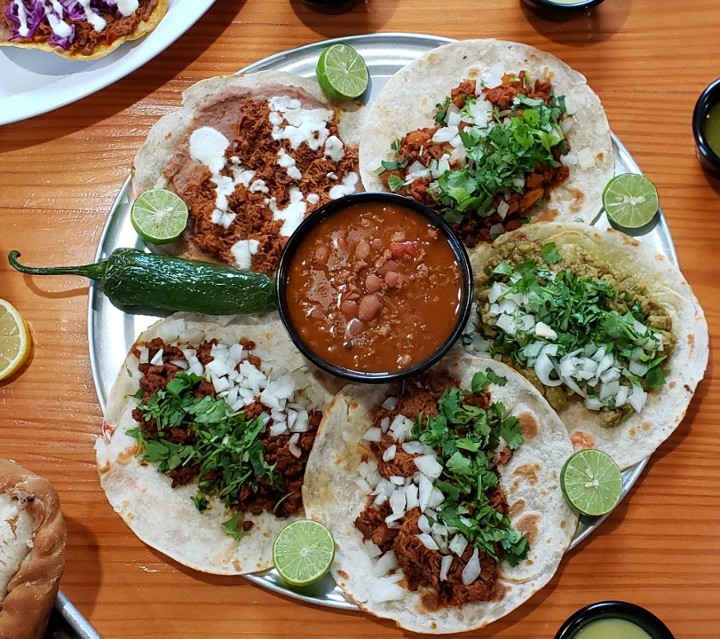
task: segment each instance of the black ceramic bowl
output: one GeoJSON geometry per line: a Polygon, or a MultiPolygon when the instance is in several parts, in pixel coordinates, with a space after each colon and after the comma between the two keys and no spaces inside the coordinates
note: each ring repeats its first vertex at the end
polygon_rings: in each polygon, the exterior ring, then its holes
{"type": "Polygon", "coordinates": [[[719,78],[706,87],[700,95],[697,101],[693,112],[692,125],[698,159],[704,169],[715,176],[720,177],[720,157],[710,146],[706,138],[705,129],[706,120],[709,112],[712,107],[720,103],[720,78],[719,78]]]}
{"type": "MultiPolygon", "coordinates": [[[[328,373],[351,381],[363,383],[382,383],[401,379],[424,371],[439,361],[450,349],[460,336],[470,314],[473,294],[473,278],[469,258],[463,245],[446,222],[432,210],[411,198],[389,193],[355,193],[332,201],[316,210],[303,221],[289,239],[281,256],[277,273],[278,307],[280,316],[293,342],[306,358],[328,373]],[[296,279],[289,287],[288,282],[297,259],[308,266],[304,271],[311,270],[317,263],[314,257],[304,257],[298,253],[302,247],[319,246],[312,237],[332,223],[331,218],[347,211],[349,206],[353,212],[360,210],[367,204],[404,208],[409,210],[409,214],[422,220],[417,224],[428,225],[438,231],[440,240],[444,240],[442,249],[445,254],[449,245],[451,260],[456,264],[459,275],[459,286],[449,289],[457,298],[457,309],[447,324],[453,323],[450,331],[434,336],[433,345],[442,340],[438,347],[430,346],[425,348],[429,353],[401,369],[361,370],[363,366],[349,367],[328,361],[326,351],[323,355],[320,348],[311,346],[302,334],[308,335],[312,331],[307,328],[303,330],[293,322],[293,315],[297,318],[304,317],[300,307],[289,298],[295,296],[288,291],[300,290],[296,279]]],[[[337,288],[327,299],[336,300],[339,296],[337,288]]],[[[441,287],[427,286],[427,290],[442,291],[441,287]]],[[[420,337],[412,344],[425,343],[425,337],[420,337]]],[[[447,297],[448,305],[452,306],[456,298],[447,297]]],[[[336,272],[326,267],[319,267],[326,269],[329,277],[336,272]]],[[[402,302],[395,297],[392,302],[396,307],[402,302]]],[[[346,337],[341,336],[336,339],[338,344],[346,337]]],[[[348,335],[346,325],[344,335],[348,335]]]]}
{"type": "Polygon", "coordinates": [[[529,6],[539,15],[544,18],[555,20],[561,20],[573,18],[593,7],[600,4],[604,0],[576,0],[564,2],[553,0],[523,0],[529,6]]]}
{"type": "Polygon", "coordinates": [[[633,623],[643,630],[653,639],[674,639],[673,635],[664,623],[657,617],[646,609],[634,604],[620,601],[603,601],[588,605],[574,613],[561,627],[554,639],[574,639],[580,631],[592,622],[602,619],[622,619],[633,623]]]}

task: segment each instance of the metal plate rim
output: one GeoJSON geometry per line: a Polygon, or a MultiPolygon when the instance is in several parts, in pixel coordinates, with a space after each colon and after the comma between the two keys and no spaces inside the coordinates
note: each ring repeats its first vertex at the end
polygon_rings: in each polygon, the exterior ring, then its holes
{"type": "MultiPolygon", "coordinates": [[[[321,41],[277,53],[244,67],[237,73],[249,73],[268,69],[297,72],[297,66],[301,71],[297,75],[309,76],[313,74],[317,51],[335,42],[344,42],[352,45],[365,55],[364,51],[373,52],[376,48],[396,46],[403,43],[418,48],[418,55],[455,40],[437,36],[397,32],[354,36],[321,41]]],[[[112,383],[100,361],[106,358],[102,350],[103,338],[109,331],[98,321],[111,305],[94,285],[90,289],[88,309],[88,334],[92,377],[101,407],[104,411],[108,393],[112,383]]],[[[273,569],[260,574],[245,575],[246,579],[264,588],[306,603],[344,610],[358,610],[356,604],[348,600],[337,586],[326,592],[311,595],[291,589],[284,585],[273,569]]],[[[96,261],[107,257],[112,250],[119,247],[117,242],[124,232],[123,224],[129,225],[130,180],[129,176],[125,181],[114,203],[102,232],[95,256],[96,261]]],[[[660,209],[655,227],[644,238],[651,237],[657,251],[663,253],[675,266],[679,264],[666,219],[660,209]]],[[[615,155],[615,173],[626,172],[643,174],[640,168],[620,140],[611,133],[615,155]]],[[[609,513],[601,518],[582,518],[567,552],[577,547],[608,517],[609,513]]],[[[622,501],[639,478],[648,462],[646,458],[623,472],[622,501]]],[[[149,323],[162,316],[132,316],[131,323],[149,323]]],[[[127,340],[130,334],[126,352],[140,331],[124,326],[127,340]]],[[[126,236],[133,239],[135,248],[142,248],[142,243],[131,230],[126,236]]],[[[373,78],[372,58],[367,64],[373,78]]],[[[411,60],[396,65],[396,70],[411,60]]],[[[335,583],[324,581],[328,588],[335,583]]],[[[597,226],[608,225],[602,220],[597,226]]],[[[402,53],[394,48],[392,53],[402,53]]]]}

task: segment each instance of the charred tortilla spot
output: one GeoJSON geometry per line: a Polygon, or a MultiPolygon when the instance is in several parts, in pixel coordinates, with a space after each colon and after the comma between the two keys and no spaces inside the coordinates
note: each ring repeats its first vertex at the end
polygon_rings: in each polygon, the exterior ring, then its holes
{"type": "Polygon", "coordinates": [[[534,415],[528,412],[524,412],[518,416],[518,419],[522,428],[525,441],[529,441],[538,436],[539,425],[534,415]]]}
{"type": "MultiPolygon", "coordinates": [[[[516,523],[517,529],[524,533],[531,547],[535,542],[538,534],[539,528],[540,515],[536,513],[525,515],[516,523]]],[[[529,559],[527,563],[530,563],[529,559]]]]}
{"type": "Polygon", "coordinates": [[[594,446],[594,439],[591,434],[581,431],[577,431],[571,434],[571,438],[573,446],[576,450],[582,449],[593,448],[594,446]]]}
{"type": "Polygon", "coordinates": [[[694,349],[695,345],[695,335],[691,333],[692,334],[688,334],[687,341],[692,351],[694,349]]]}
{"type": "Polygon", "coordinates": [[[540,466],[537,464],[525,464],[520,466],[514,470],[514,474],[521,476],[523,480],[533,485],[537,483],[538,479],[537,473],[541,470],[540,466]]]}
{"type": "Polygon", "coordinates": [[[343,570],[338,570],[337,573],[342,579],[348,579],[350,578],[348,574],[343,570]]]}
{"type": "Polygon", "coordinates": [[[524,510],[526,504],[524,500],[519,499],[511,504],[510,503],[509,510],[509,515],[511,519],[515,517],[524,510]]]}
{"type": "Polygon", "coordinates": [[[650,422],[644,421],[641,426],[642,429],[646,432],[650,430],[652,426],[652,425],[650,422]]]}

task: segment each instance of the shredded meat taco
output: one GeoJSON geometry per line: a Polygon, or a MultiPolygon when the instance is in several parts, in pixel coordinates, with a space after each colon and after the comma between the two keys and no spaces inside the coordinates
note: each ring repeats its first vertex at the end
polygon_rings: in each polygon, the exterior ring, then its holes
{"type": "Polygon", "coordinates": [[[336,397],[323,420],[307,465],[303,494],[307,515],[329,526],[337,545],[332,574],[341,589],[366,612],[391,619],[407,630],[441,634],[483,627],[519,606],[552,578],[575,532],[577,517],[565,502],[559,484],[560,468],[573,449],[566,429],[536,389],[510,368],[500,363],[473,358],[450,358],[428,375],[388,387],[347,386],[336,397]]]}
{"type": "Polygon", "coordinates": [[[0,46],[12,46],[45,50],[73,60],[90,60],[104,57],[126,41],[143,37],[155,28],[167,11],[167,0],[51,0],[0,0],[0,46]]]}
{"type": "Polygon", "coordinates": [[[591,221],[600,213],[601,190],[613,172],[613,151],[609,126],[601,103],[582,75],[551,55],[524,44],[485,39],[460,41],[436,48],[397,72],[382,89],[369,111],[360,147],[360,166],[363,185],[368,191],[388,190],[408,195],[438,210],[470,247],[489,240],[534,219],[591,221]]]}
{"type": "Polygon", "coordinates": [[[284,525],[303,514],[302,487],[306,463],[321,419],[331,394],[295,351],[278,320],[222,326],[208,318],[178,314],[158,322],[141,334],[129,353],[109,396],[101,438],[95,443],[101,483],[112,506],[141,540],[188,567],[216,574],[243,574],[271,567],[271,541],[284,525]]]}
{"type": "Polygon", "coordinates": [[[190,258],[194,253],[241,268],[273,274],[286,240],[305,217],[324,203],[355,191],[358,187],[357,156],[358,127],[362,111],[356,105],[334,106],[327,102],[315,81],[280,72],[261,72],[242,76],[213,78],[196,84],[183,94],[183,109],[161,119],[153,128],[135,160],[132,186],[135,195],[149,188],[170,188],[185,200],[189,208],[190,225],[183,250],[190,258]]]}
{"type": "Polygon", "coordinates": [[[569,429],[576,448],[599,448],[610,454],[623,469],[650,455],[680,423],[708,362],[708,328],[701,306],[679,269],[650,247],[615,230],[601,231],[583,224],[538,223],[501,236],[494,244],[478,247],[471,256],[476,274],[477,319],[464,337],[465,346],[473,353],[498,357],[518,370],[539,388],[569,429]]]}

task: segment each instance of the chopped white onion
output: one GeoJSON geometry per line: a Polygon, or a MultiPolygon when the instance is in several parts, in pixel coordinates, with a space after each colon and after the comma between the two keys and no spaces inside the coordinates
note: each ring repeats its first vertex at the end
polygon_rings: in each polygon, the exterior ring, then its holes
{"type": "Polygon", "coordinates": [[[383,577],[398,567],[397,559],[394,551],[390,550],[381,556],[372,568],[372,575],[378,577],[383,577]]]}
{"type": "Polygon", "coordinates": [[[382,457],[383,461],[388,462],[394,460],[396,453],[397,445],[393,444],[383,451],[382,457]]]}
{"type": "Polygon", "coordinates": [[[381,442],[382,433],[381,429],[377,427],[370,427],[365,433],[362,438],[363,439],[370,442],[381,442]]]}
{"type": "Polygon", "coordinates": [[[382,603],[390,601],[399,601],[405,598],[405,590],[401,587],[386,578],[381,578],[376,581],[370,593],[370,600],[375,603],[382,603]]]}
{"type": "Polygon", "coordinates": [[[425,547],[431,550],[439,550],[438,546],[434,539],[429,534],[425,533],[421,533],[415,536],[422,542],[425,547]]]}
{"type": "Polygon", "coordinates": [[[452,555],[444,555],[441,560],[440,573],[439,577],[440,581],[446,581],[448,573],[452,564],[453,559],[452,555]]]}
{"type": "Polygon", "coordinates": [[[366,551],[369,557],[372,558],[379,557],[382,553],[380,547],[368,539],[363,542],[366,551]]]}
{"type": "Polygon", "coordinates": [[[439,463],[437,461],[433,455],[422,455],[414,458],[415,464],[420,472],[431,478],[438,478],[442,472],[443,466],[439,463]]]}
{"type": "Polygon", "coordinates": [[[458,556],[461,557],[465,550],[468,544],[468,540],[461,533],[457,533],[452,538],[449,543],[449,550],[454,553],[458,556]]]}
{"type": "Polygon", "coordinates": [[[295,432],[290,438],[288,442],[288,448],[290,452],[293,456],[297,458],[301,457],[302,453],[301,448],[297,445],[299,440],[300,434],[295,432]]]}
{"type": "Polygon", "coordinates": [[[481,572],[478,549],[475,548],[468,562],[464,568],[461,575],[461,580],[464,585],[470,585],[480,576],[481,572]]]}

